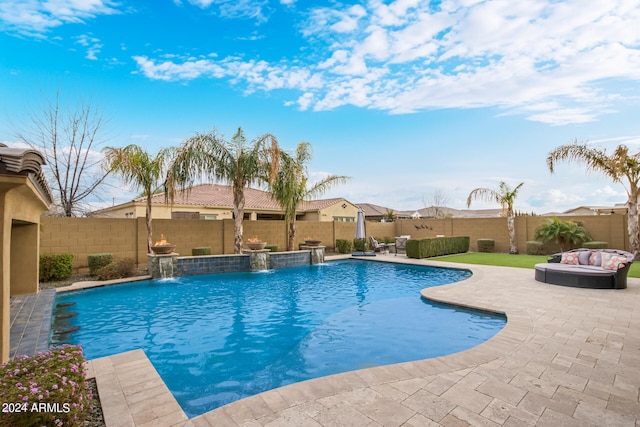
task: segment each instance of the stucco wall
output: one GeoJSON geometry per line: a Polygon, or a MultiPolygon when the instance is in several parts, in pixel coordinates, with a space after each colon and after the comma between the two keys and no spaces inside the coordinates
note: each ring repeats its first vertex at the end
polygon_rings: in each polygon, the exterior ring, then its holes
{"type": "Polygon", "coordinates": [[[26,176],[0,176],[0,216],[3,222],[0,231],[0,362],[4,362],[8,359],[10,344],[10,296],[38,292],[38,251],[40,234],[38,225],[41,213],[48,208],[48,204],[42,197],[38,190],[26,176]]]}

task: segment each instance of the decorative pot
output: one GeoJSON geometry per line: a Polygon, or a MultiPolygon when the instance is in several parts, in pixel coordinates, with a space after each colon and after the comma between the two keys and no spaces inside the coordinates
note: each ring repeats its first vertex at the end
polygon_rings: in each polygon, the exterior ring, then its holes
{"type": "Polygon", "coordinates": [[[176,246],[177,245],[171,244],[168,244],[164,245],[157,245],[151,246],[151,249],[153,253],[157,255],[164,254],[168,254],[172,253],[176,246]]]}
{"type": "Polygon", "coordinates": [[[247,242],[247,247],[252,250],[263,250],[266,246],[267,242],[259,241],[261,242],[247,242]]]}
{"type": "Polygon", "coordinates": [[[305,240],[305,244],[308,246],[318,246],[321,242],[321,240],[305,240]]]}

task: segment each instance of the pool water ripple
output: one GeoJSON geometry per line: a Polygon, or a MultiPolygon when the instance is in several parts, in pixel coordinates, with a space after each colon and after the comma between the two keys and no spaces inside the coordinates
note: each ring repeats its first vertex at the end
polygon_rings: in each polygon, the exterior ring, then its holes
{"type": "Polygon", "coordinates": [[[71,318],[55,320],[70,326],[81,326],[80,330],[66,336],[66,343],[82,343],[86,357],[90,359],[142,348],[188,416],[192,417],[247,396],[303,380],[361,368],[439,356],[465,350],[490,338],[505,325],[505,317],[428,302],[420,298],[420,289],[463,280],[472,274],[466,270],[420,267],[397,264],[347,260],[312,266],[257,273],[239,273],[197,276],[168,281],[147,281],[61,294],[57,303],[76,302],[72,309],[80,315],[71,318]]]}

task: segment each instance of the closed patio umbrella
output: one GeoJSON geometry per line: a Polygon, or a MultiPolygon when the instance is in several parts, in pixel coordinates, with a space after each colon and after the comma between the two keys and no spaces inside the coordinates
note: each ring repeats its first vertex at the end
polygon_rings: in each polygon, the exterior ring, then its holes
{"type": "Polygon", "coordinates": [[[357,213],[355,238],[358,239],[362,239],[362,240],[366,239],[365,223],[364,214],[362,210],[362,208],[359,208],[357,213]]]}
{"type": "Polygon", "coordinates": [[[354,251],[354,253],[358,252],[362,255],[364,255],[365,244],[366,240],[365,219],[364,214],[361,207],[359,208],[357,213],[355,239],[362,241],[362,251],[354,251]]]}

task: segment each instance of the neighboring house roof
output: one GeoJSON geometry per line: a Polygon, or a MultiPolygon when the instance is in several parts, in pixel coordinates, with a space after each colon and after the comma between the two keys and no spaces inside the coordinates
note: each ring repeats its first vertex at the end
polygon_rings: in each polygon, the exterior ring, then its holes
{"type": "Polygon", "coordinates": [[[351,203],[347,201],[343,198],[331,198],[327,199],[322,199],[302,202],[298,210],[304,212],[320,210],[334,205],[341,202],[351,204],[351,203]]]}
{"type": "Polygon", "coordinates": [[[438,207],[437,209],[433,206],[417,210],[409,210],[403,211],[395,210],[382,206],[369,203],[358,203],[357,206],[361,207],[366,217],[382,217],[386,215],[389,210],[392,210],[396,218],[435,218],[437,210],[441,215],[462,218],[479,218],[500,217],[502,213],[502,209],[484,209],[474,210],[470,209],[462,210],[445,207],[438,207]]]}
{"type": "Polygon", "coordinates": [[[603,214],[620,213],[618,214],[626,213],[627,209],[627,203],[617,203],[613,206],[601,206],[585,205],[574,208],[561,212],[550,212],[542,214],[542,216],[563,216],[580,215],[582,212],[587,211],[592,212],[593,215],[603,214]]]}
{"type": "MultiPolygon", "coordinates": [[[[208,207],[233,207],[233,192],[231,186],[218,184],[201,184],[191,187],[190,191],[177,191],[173,203],[179,205],[207,206],[208,207]]],[[[245,202],[245,209],[256,209],[277,211],[281,211],[279,204],[272,198],[270,193],[265,191],[249,188],[244,188],[245,202]]],[[[328,207],[340,202],[347,202],[342,198],[332,198],[328,199],[316,200],[302,202],[298,210],[300,212],[317,211],[328,207]]],[[[165,193],[159,193],[152,196],[152,204],[165,204],[165,193]]],[[[140,197],[133,200],[134,203],[146,203],[146,197],[140,197]]]]}
{"type": "Polygon", "coordinates": [[[47,203],[52,204],[53,198],[41,167],[46,164],[44,156],[39,152],[34,149],[9,147],[7,145],[0,143],[0,172],[17,175],[28,176],[47,203]]]}
{"type": "Polygon", "coordinates": [[[380,217],[385,216],[390,209],[385,207],[369,203],[359,203],[355,205],[363,210],[365,217],[380,217]]]}
{"type": "Polygon", "coordinates": [[[445,207],[439,207],[437,208],[432,206],[418,210],[418,212],[422,218],[432,218],[436,217],[436,208],[441,214],[451,216],[457,218],[485,218],[500,217],[502,213],[502,209],[465,209],[463,210],[445,207]]]}

